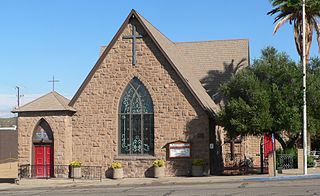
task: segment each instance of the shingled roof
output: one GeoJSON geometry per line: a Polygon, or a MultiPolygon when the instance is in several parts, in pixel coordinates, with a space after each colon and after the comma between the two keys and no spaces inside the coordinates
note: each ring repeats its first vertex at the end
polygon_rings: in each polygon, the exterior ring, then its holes
{"type": "Polygon", "coordinates": [[[16,109],[11,112],[15,113],[26,112],[45,111],[70,111],[75,112],[76,110],[68,105],[70,101],[70,100],[66,98],[54,91],[51,92],[39,98],[16,109]]]}
{"type": "Polygon", "coordinates": [[[238,61],[238,59],[249,59],[248,50],[248,40],[241,40],[198,42],[194,42],[174,43],[164,35],[148,21],[134,10],[132,10],[119,30],[110,43],[106,48],[84,82],[79,89],[73,98],[70,103],[71,107],[74,104],[78,97],[102,62],[128,23],[130,18],[135,17],[141,24],[147,33],[154,42],[165,57],[199,103],[201,106],[213,116],[220,109],[218,107],[209,95],[203,86],[200,81],[207,75],[210,70],[223,70],[224,61],[226,63],[233,61],[238,61]]]}

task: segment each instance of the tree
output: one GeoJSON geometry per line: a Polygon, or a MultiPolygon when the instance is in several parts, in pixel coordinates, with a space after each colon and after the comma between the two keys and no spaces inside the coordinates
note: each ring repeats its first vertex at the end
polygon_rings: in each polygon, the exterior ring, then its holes
{"type": "MultiPolygon", "coordinates": [[[[317,141],[319,136],[320,124],[320,92],[320,59],[318,58],[312,58],[309,63],[308,70],[307,87],[308,85],[307,92],[307,101],[308,111],[307,109],[308,117],[308,123],[307,121],[308,127],[308,131],[310,134],[312,139],[317,141]]],[[[315,144],[314,142],[314,148],[320,148],[320,144],[315,144]]]]}
{"type": "MultiPolygon", "coordinates": [[[[261,135],[265,133],[273,133],[284,149],[291,148],[296,144],[301,132],[302,128],[301,116],[302,112],[302,89],[301,91],[302,76],[300,72],[300,67],[284,53],[278,53],[276,49],[271,47],[263,50],[261,57],[253,62],[252,66],[241,70],[219,89],[226,98],[226,104],[218,114],[218,124],[224,127],[229,137],[234,138],[240,135],[261,135]],[[284,132],[286,137],[282,136],[284,132]]],[[[313,109],[308,112],[309,120],[309,129],[315,133],[320,128],[319,121],[320,103],[320,66],[315,59],[313,66],[310,66],[309,71],[314,73],[310,77],[310,85],[308,93],[309,103],[312,104],[313,109]]]]}
{"type": "MultiPolygon", "coordinates": [[[[303,40],[302,35],[303,30],[302,19],[302,0],[270,0],[270,4],[275,8],[266,14],[271,15],[277,14],[273,22],[276,23],[274,30],[275,34],[284,23],[289,22],[291,25],[293,22],[294,32],[294,37],[297,51],[302,61],[302,57],[303,49],[302,45],[303,40]]],[[[320,23],[317,21],[320,17],[320,0],[306,0],[306,58],[308,63],[310,53],[310,49],[314,30],[316,31],[319,50],[320,50],[320,23]]]]}

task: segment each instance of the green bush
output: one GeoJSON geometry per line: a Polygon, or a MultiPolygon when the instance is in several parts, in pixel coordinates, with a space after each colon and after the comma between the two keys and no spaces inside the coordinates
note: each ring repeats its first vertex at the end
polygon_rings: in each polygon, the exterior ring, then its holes
{"type": "Polygon", "coordinates": [[[307,167],[314,167],[315,165],[314,161],[314,157],[309,155],[307,157],[307,167]]]}

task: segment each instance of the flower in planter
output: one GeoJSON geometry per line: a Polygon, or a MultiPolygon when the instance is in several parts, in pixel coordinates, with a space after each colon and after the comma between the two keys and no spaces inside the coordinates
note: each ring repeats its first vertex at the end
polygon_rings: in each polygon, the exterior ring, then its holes
{"type": "Polygon", "coordinates": [[[192,176],[198,177],[203,176],[203,170],[204,160],[202,159],[193,159],[192,162],[192,176]]]}
{"type": "Polygon", "coordinates": [[[115,161],[111,164],[111,168],[113,169],[113,174],[112,178],[115,179],[122,179],[123,177],[123,170],[121,162],[115,161]]]}
{"type": "Polygon", "coordinates": [[[203,166],[204,164],[204,160],[202,159],[193,159],[192,161],[192,165],[197,166],[203,166]]]}
{"type": "Polygon", "coordinates": [[[72,161],[70,164],[71,167],[81,167],[81,164],[83,164],[79,161],[72,161]]]}
{"type": "Polygon", "coordinates": [[[114,169],[118,169],[122,168],[122,164],[120,162],[116,161],[115,161],[111,164],[111,168],[114,169]]]}
{"type": "Polygon", "coordinates": [[[164,167],[165,165],[165,161],[160,159],[158,159],[154,161],[153,164],[154,167],[164,167]]]}

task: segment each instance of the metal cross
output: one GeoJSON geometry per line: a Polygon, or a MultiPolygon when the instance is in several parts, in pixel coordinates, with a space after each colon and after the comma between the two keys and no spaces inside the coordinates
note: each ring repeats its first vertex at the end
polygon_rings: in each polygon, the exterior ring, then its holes
{"type": "Polygon", "coordinates": [[[53,80],[49,80],[48,82],[52,82],[52,91],[54,91],[54,86],[55,82],[61,82],[59,80],[55,80],[54,76],[53,75],[53,80]]]}
{"type": "Polygon", "coordinates": [[[132,39],[132,65],[135,65],[136,63],[136,39],[141,38],[143,37],[141,35],[137,35],[136,32],[136,28],[133,24],[132,26],[132,35],[127,36],[123,36],[123,39],[132,39]]]}

